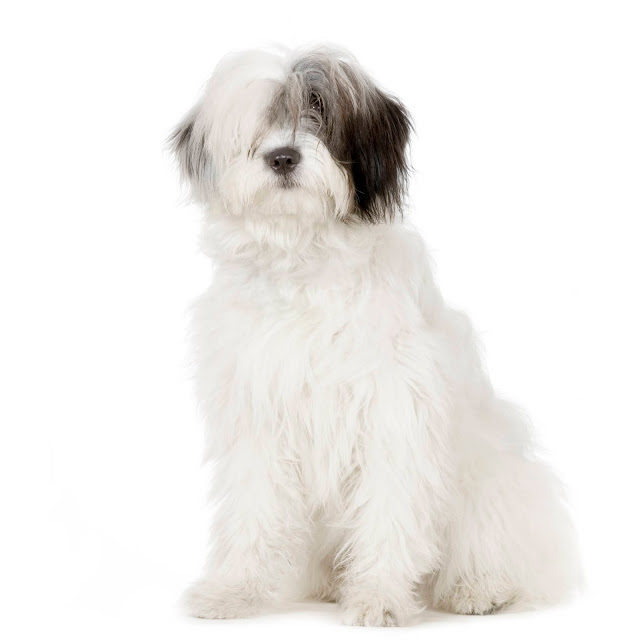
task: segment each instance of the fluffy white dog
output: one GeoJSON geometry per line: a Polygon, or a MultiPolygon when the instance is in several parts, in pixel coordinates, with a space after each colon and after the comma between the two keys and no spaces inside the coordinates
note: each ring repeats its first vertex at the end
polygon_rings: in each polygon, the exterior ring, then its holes
{"type": "Polygon", "coordinates": [[[205,206],[202,246],[217,266],[212,284],[196,305],[194,322],[198,396],[207,424],[209,458],[217,460],[214,496],[219,503],[212,534],[212,550],[203,576],[186,595],[190,612],[205,619],[245,616],[278,601],[305,596],[339,602],[346,624],[401,625],[426,604],[455,612],[484,614],[508,605],[556,601],[573,588],[579,573],[571,527],[556,478],[533,454],[526,420],[516,408],[496,397],[478,354],[477,340],[465,315],[447,308],[434,282],[422,239],[401,219],[411,122],[400,101],[379,89],[348,54],[325,49],[291,53],[254,51],[228,56],[218,65],[202,98],[171,136],[172,147],[195,198],[205,206]]]}

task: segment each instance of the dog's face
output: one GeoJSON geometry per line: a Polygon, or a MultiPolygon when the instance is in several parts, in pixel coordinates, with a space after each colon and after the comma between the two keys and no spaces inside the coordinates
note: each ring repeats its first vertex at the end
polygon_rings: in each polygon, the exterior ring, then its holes
{"type": "Polygon", "coordinates": [[[272,216],[293,215],[316,219],[331,217],[344,220],[356,217],[372,222],[391,219],[402,204],[407,173],[406,149],[411,129],[409,117],[402,104],[376,87],[351,58],[344,54],[326,50],[314,50],[296,56],[253,51],[227,56],[217,67],[202,98],[171,136],[172,147],[196,198],[210,205],[214,203],[230,215],[272,216]]]}

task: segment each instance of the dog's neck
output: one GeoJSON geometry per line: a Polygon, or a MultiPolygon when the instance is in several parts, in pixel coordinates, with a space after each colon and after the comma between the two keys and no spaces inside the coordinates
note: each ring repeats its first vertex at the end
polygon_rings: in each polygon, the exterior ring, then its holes
{"type": "Polygon", "coordinates": [[[250,266],[255,269],[284,273],[317,268],[329,260],[342,259],[362,261],[375,243],[375,239],[387,225],[372,225],[360,222],[324,219],[320,220],[310,220],[301,216],[289,215],[252,216],[248,215],[238,216],[215,214],[209,211],[204,220],[201,241],[202,251],[221,266],[250,266]]]}

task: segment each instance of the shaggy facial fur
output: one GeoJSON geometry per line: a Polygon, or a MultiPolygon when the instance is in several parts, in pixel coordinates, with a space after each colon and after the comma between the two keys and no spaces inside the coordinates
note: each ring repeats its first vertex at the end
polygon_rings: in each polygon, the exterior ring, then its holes
{"type": "Polygon", "coordinates": [[[212,549],[202,577],[187,593],[188,608],[196,617],[217,618],[249,615],[279,600],[309,596],[339,602],[345,623],[367,625],[402,625],[426,605],[462,613],[487,613],[504,607],[558,601],[575,586],[579,573],[572,531],[557,480],[535,457],[526,419],[516,408],[495,396],[478,354],[477,341],[465,316],[446,307],[433,280],[422,240],[400,217],[407,178],[407,145],[412,124],[401,102],[376,87],[350,56],[328,49],[289,53],[249,52],[228,56],[219,64],[204,94],[172,136],[172,146],[193,195],[204,207],[202,247],[217,265],[212,284],[195,306],[193,327],[199,401],[207,426],[207,457],[216,460],[214,497],[219,501],[212,533],[212,549]]]}

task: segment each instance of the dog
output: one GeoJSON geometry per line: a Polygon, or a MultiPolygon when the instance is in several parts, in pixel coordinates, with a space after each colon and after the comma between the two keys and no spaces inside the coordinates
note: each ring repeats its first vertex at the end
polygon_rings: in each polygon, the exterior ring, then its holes
{"type": "Polygon", "coordinates": [[[426,606],[463,614],[485,614],[505,608],[557,602],[570,594],[579,582],[580,572],[573,529],[558,480],[536,456],[528,421],[520,410],[495,395],[480,357],[477,339],[466,316],[447,307],[433,279],[423,241],[403,217],[409,169],[408,146],[413,127],[408,111],[398,99],[379,88],[348,53],[323,47],[299,51],[250,51],[228,55],[218,65],[201,98],[170,136],[170,145],[193,199],[203,205],[202,249],[216,264],[212,283],[193,308],[196,393],[206,426],[206,458],[216,461],[213,497],[218,503],[212,530],[212,547],[202,576],[185,595],[190,614],[204,618],[244,617],[284,601],[307,598],[338,602],[345,624],[387,626],[407,624],[426,606]]]}

